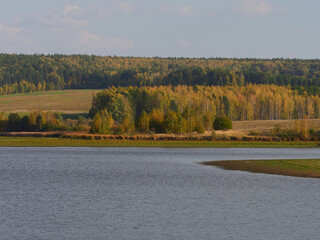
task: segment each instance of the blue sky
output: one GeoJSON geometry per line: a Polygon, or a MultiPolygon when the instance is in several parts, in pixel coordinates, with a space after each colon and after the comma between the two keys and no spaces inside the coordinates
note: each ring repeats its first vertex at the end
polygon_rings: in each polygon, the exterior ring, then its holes
{"type": "Polygon", "coordinates": [[[276,57],[291,58],[320,58],[320,1],[311,0],[166,0],[70,0],[15,0],[2,2],[0,12],[0,52],[7,53],[84,54],[128,56],[191,57],[237,57],[272,58],[276,57]]]}

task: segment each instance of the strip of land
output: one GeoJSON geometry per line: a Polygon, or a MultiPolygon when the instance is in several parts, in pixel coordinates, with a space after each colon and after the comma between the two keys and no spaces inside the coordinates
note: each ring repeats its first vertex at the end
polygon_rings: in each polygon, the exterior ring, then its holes
{"type": "Polygon", "coordinates": [[[215,166],[227,170],[231,170],[246,171],[256,173],[280,175],[297,177],[316,178],[320,178],[320,159],[304,159],[302,160],[257,160],[235,161],[219,161],[207,162],[203,163],[204,165],[215,166]]]}
{"type": "Polygon", "coordinates": [[[169,140],[171,141],[163,140],[164,141],[156,140],[137,140],[103,139],[81,139],[77,138],[39,137],[0,137],[0,147],[156,147],[179,148],[315,148],[319,147],[319,142],[255,142],[233,141],[183,141],[169,140]]]}

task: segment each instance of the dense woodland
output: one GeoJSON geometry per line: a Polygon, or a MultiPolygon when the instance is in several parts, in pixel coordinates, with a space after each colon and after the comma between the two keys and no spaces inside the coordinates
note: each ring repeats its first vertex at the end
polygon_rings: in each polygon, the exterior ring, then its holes
{"type": "Polygon", "coordinates": [[[68,89],[103,89],[111,87],[142,86],[173,86],[182,85],[193,86],[197,85],[212,86],[245,86],[249,84],[271,84],[281,86],[288,86],[302,95],[306,93],[310,95],[319,95],[320,89],[320,60],[276,59],[269,60],[255,59],[199,59],[177,58],[144,58],[122,57],[104,57],[84,55],[20,55],[0,54],[0,95],[38,91],[68,89]]]}
{"type": "Polygon", "coordinates": [[[268,120],[291,119],[316,118],[320,118],[320,97],[306,94],[300,95],[297,90],[293,90],[289,87],[270,85],[249,85],[245,86],[183,86],[135,87],[115,87],[107,89],[97,94],[93,99],[93,104],[89,114],[94,118],[92,132],[97,133],[110,133],[116,130],[119,133],[132,133],[136,131],[146,133],[150,132],[163,133],[202,132],[206,130],[212,130],[213,122],[217,116],[226,116],[232,120],[268,120]]]}
{"type": "MultiPolygon", "coordinates": [[[[69,89],[107,89],[94,96],[92,106],[89,115],[93,119],[90,131],[94,133],[134,134],[138,132],[143,133],[179,133],[212,131],[214,119],[220,116],[225,116],[232,120],[267,120],[320,118],[320,60],[278,59],[224,59],[220,58],[210,59],[167,58],[104,57],[84,55],[18,55],[0,54],[0,95],[38,91],[69,89]]],[[[88,122],[83,124],[84,118],[77,125],[67,125],[55,115],[48,113],[33,113],[23,118],[13,114],[6,119],[3,113],[0,122],[0,131],[39,131],[71,129],[88,129],[88,122]]]]}

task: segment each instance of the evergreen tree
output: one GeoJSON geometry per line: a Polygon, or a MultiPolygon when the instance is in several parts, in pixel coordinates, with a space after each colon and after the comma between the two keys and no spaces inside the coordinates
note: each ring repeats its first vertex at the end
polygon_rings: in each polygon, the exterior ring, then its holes
{"type": "Polygon", "coordinates": [[[8,118],[7,126],[6,131],[11,132],[17,132],[21,131],[21,119],[18,113],[11,113],[8,118]]]}
{"type": "Polygon", "coordinates": [[[232,123],[230,119],[226,116],[221,116],[223,117],[217,117],[214,122],[213,124],[214,130],[225,130],[232,129],[232,123]]]}
{"type": "Polygon", "coordinates": [[[24,116],[21,120],[21,131],[27,131],[25,132],[31,131],[31,127],[29,118],[28,116],[24,116]]]}
{"type": "Polygon", "coordinates": [[[44,119],[42,115],[40,114],[38,114],[36,118],[36,125],[37,131],[41,131],[42,129],[42,127],[44,123],[44,119]]]}

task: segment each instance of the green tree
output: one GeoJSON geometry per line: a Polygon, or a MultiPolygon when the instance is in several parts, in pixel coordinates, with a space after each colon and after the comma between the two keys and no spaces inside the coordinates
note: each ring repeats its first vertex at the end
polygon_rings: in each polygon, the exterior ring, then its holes
{"type": "Polygon", "coordinates": [[[8,118],[7,128],[6,131],[11,132],[17,132],[21,131],[21,119],[18,113],[11,113],[8,118]]]}
{"type": "Polygon", "coordinates": [[[182,116],[185,120],[186,129],[184,130],[187,132],[192,132],[194,128],[193,124],[192,111],[192,110],[189,104],[187,104],[183,111],[182,116]]]}
{"type": "Polygon", "coordinates": [[[217,117],[214,122],[213,125],[214,130],[225,130],[232,129],[232,123],[230,119],[226,116],[221,116],[223,117],[217,117]]]}
{"type": "Polygon", "coordinates": [[[205,131],[204,126],[202,122],[203,121],[198,121],[197,120],[196,125],[194,130],[199,133],[204,133],[205,131]]]}
{"type": "Polygon", "coordinates": [[[44,123],[44,119],[42,115],[40,114],[38,114],[36,118],[36,125],[37,131],[41,131],[42,129],[42,127],[44,123]]]}
{"type": "Polygon", "coordinates": [[[223,105],[224,103],[224,107],[225,115],[229,117],[230,117],[230,107],[229,98],[228,100],[227,96],[224,95],[222,99],[223,105]]]}
{"type": "Polygon", "coordinates": [[[31,131],[31,126],[29,118],[29,116],[24,116],[21,120],[21,131],[31,131]]]}

